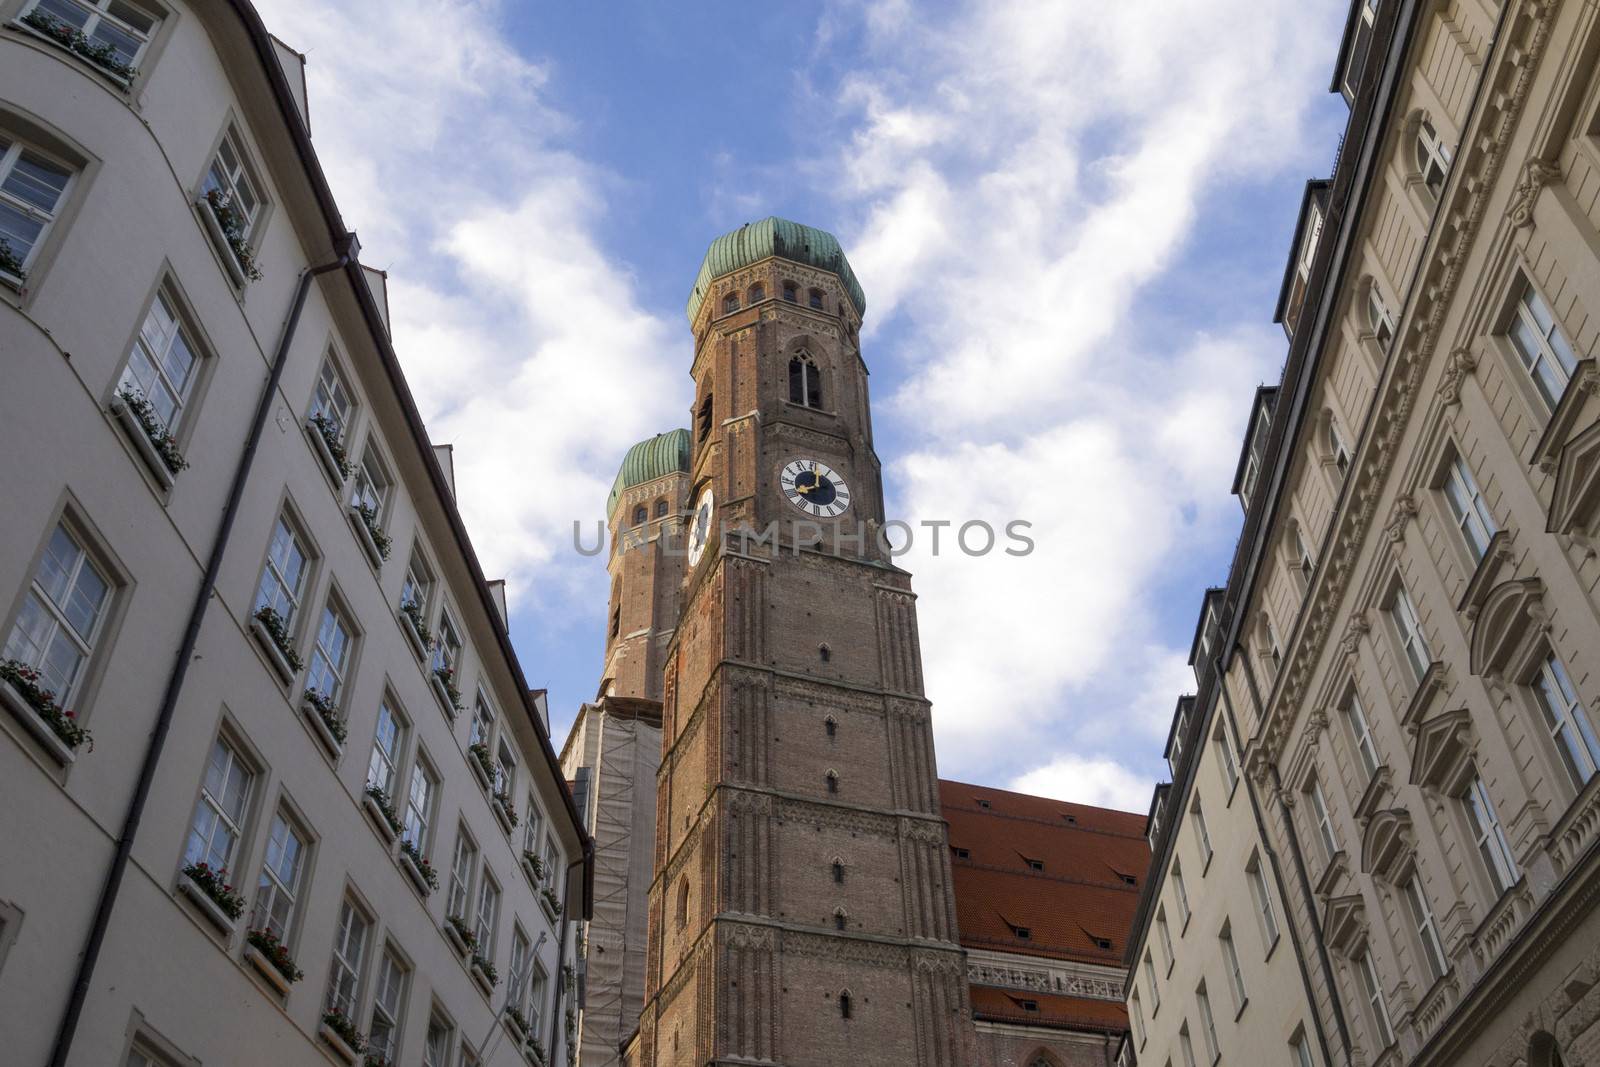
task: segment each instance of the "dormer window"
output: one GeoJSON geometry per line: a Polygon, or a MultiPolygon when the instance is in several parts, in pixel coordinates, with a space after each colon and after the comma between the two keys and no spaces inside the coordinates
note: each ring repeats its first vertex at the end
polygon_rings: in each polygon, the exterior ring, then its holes
{"type": "Polygon", "coordinates": [[[1419,121],[1414,149],[1418,173],[1427,189],[1436,199],[1442,195],[1445,180],[1451,164],[1451,152],[1428,119],[1423,118],[1419,121]]]}
{"type": "Polygon", "coordinates": [[[979,808],[986,810],[991,809],[991,802],[985,799],[980,798],[976,800],[976,802],[979,808]]]}
{"type": "Polygon", "coordinates": [[[1042,872],[1046,869],[1043,861],[1038,859],[1023,857],[1028,868],[1033,871],[1042,872]]]}
{"type": "Polygon", "coordinates": [[[1283,320],[1286,330],[1292,334],[1296,328],[1298,317],[1307,297],[1311,272],[1323,224],[1323,215],[1319,205],[1313,200],[1309,207],[1294,266],[1294,275],[1283,320]]]}
{"type": "Polygon", "coordinates": [[[1362,0],[1355,16],[1355,25],[1351,40],[1351,45],[1340,80],[1341,89],[1348,102],[1353,102],[1362,76],[1374,32],[1375,20],[1381,0],[1362,0]]]}
{"type": "Polygon", "coordinates": [[[1253,498],[1265,459],[1265,449],[1271,423],[1270,409],[1264,404],[1259,407],[1253,424],[1243,473],[1241,479],[1239,493],[1242,505],[1248,511],[1253,498]]]}
{"type": "Polygon", "coordinates": [[[1031,928],[1023,926],[1012,925],[1011,927],[1014,937],[1019,940],[1031,940],[1031,928]]]}

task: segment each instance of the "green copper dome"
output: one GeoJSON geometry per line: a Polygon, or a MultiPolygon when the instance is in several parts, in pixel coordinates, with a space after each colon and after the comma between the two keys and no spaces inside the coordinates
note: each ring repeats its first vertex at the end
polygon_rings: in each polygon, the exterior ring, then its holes
{"type": "Polygon", "coordinates": [[[691,324],[715,279],[771,256],[777,256],[810,265],[833,273],[839,277],[859,314],[865,315],[864,293],[837,239],[826,231],[775,217],[768,217],[716,238],[711,244],[703,261],[687,305],[687,311],[691,324]]]}
{"type": "Polygon", "coordinates": [[[675,473],[689,471],[691,452],[691,439],[688,429],[675,429],[634,444],[626,453],[608,498],[607,511],[608,517],[626,489],[675,473]]]}

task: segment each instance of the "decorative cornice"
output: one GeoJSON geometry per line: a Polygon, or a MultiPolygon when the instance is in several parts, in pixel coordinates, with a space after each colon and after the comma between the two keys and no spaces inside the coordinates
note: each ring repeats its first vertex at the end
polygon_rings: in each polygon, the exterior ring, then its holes
{"type": "Polygon", "coordinates": [[[1507,218],[1517,227],[1532,225],[1534,207],[1543,188],[1561,178],[1560,162],[1534,157],[1524,163],[1517,185],[1507,209],[1507,218]]]}

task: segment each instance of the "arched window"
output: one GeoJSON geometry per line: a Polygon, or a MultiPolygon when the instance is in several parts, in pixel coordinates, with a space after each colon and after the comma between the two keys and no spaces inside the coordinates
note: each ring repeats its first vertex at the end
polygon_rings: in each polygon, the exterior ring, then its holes
{"type": "Polygon", "coordinates": [[[834,925],[836,930],[844,931],[847,927],[847,917],[843,909],[836,909],[834,913],[834,925]]]}
{"type": "Polygon", "coordinates": [[[700,404],[698,415],[698,441],[704,441],[710,434],[713,416],[713,395],[708,391],[700,404]]]}
{"type": "Polygon", "coordinates": [[[822,290],[814,288],[809,290],[808,299],[809,307],[820,310],[824,309],[824,294],[822,290]]]}
{"type": "Polygon", "coordinates": [[[668,508],[667,502],[664,498],[657,501],[655,507],[655,513],[656,517],[662,517],[666,516],[668,508]]]}
{"type": "Polygon", "coordinates": [[[1347,476],[1351,461],[1351,453],[1339,429],[1337,421],[1330,413],[1327,418],[1327,444],[1330,456],[1341,477],[1347,476]]]}
{"type": "Polygon", "coordinates": [[[828,793],[833,794],[838,794],[839,777],[835,771],[830,770],[826,774],[826,788],[828,793]]]}
{"type": "Polygon", "coordinates": [[[845,875],[844,866],[841,861],[836,859],[832,864],[832,877],[835,884],[843,884],[845,875]]]}
{"type": "Polygon", "coordinates": [[[1369,282],[1367,289],[1367,323],[1381,349],[1387,350],[1394,334],[1394,321],[1375,282],[1369,282]]]}
{"type": "Polygon", "coordinates": [[[819,369],[809,355],[803,353],[791,358],[789,365],[789,402],[812,408],[820,409],[822,405],[821,375],[819,369]]]}
{"type": "Polygon", "coordinates": [[[1418,173],[1427,189],[1437,198],[1442,194],[1444,183],[1451,164],[1451,153],[1429,120],[1424,117],[1419,120],[1414,148],[1418,173]]]}
{"type": "Polygon", "coordinates": [[[840,1014],[843,1019],[851,1019],[851,995],[847,991],[839,993],[838,1003],[840,1014]]]}
{"type": "Polygon", "coordinates": [[[641,504],[635,508],[633,519],[634,525],[641,525],[648,521],[649,516],[647,507],[641,504]]]}
{"type": "Polygon", "coordinates": [[[784,300],[793,303],[798,303],[798,289],[796,283],[789,281],[784,281],[782,291],[784,300]]]}
{"type": "Polygon", "coordinates": [[[827,737],[831,739],[837,736],[837,721],[831,716],[825,720],[825,732],[827,737]]]}
{"type": "Polygon", "coordinates": [[[755,283],[747,290],[747,304],[754,304],[765,299],[764,285],[761,283],[755,283]]]}
{"type": "Polygon", "coordinates": [[[738,310],[739,306],[739,298],[736,293],[730,292],[724,296],[722,308],[724,314],[738,310]]]}
{"type": "Polygon", "coordinates": [[[1540,1030],[1531,1036],[1529,1048],[1528,1061],[1530,1067],[1564,1067],[1564,1061],[1555,1038],[1549,1032],[1540,1030]]]}
{"type": "Polygon", "coordinates": [[[819,657],[822,662],[829,662],[831,659],[831,650],[827,644],[823,644],[819,646],[819,657]]]}
{"type": "Polygon", "coordinates": [[[680,877],[678,888],[676,906],[676,921],[678,928],[682,929],[687,925],[689,897],[689,883],[686,875],[680,877]]]}

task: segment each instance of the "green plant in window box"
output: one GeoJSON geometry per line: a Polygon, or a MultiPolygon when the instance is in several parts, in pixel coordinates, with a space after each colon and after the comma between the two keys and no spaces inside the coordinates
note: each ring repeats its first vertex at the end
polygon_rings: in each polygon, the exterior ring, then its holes
{"type": "Polygon", "coordinates": [[[130,411],[169,471],[174,474],[188,468],[189,464],[177,447],[175,438],[160,422],[156,416],[154,408],[140,392],[131,388],[122,388],[116,396],[130,411]]]}
{"type": "Polygon", "coordinates": [[[394,833],[399,834],[403,828],[387,791],[376,785],[368,785],[364,793],[374,801],[386,823],[394,833]]]}
{"type": "Polygon", "coordinates": [[[321,412],[311,415],[309,421],[318,432],[333,459],[342,481],[348,479],[353,471],[353,467],[341,438],[339,429],[336,423],[321,412]]]}
{"type": "Polygon", "coordinates": [[[91,752],[93,748],[92,735],[88,729],[79,725],[74,712],[60,707],[53,691],[40,687],[41,674],[25,663],[14,660],[0,661],[0,678],[11,686],[67,747],[74,750],[87,743],[91,752]]]}
{"type": "Polygon", "coordinates": [[[386,561],[389,557],[392,545],[392,540],[377,523],[377,509],[367,504],[358,505],[357,511],[363,524],[378,550],[380,558],[386,561]]]}
{"type": "Polygon", "coordinates": [[[287,624],[280,614],[270,606],[263,606],[256,611],[253,616],[263,627],[276,648],[289,666],[292,672],[297,672],[303,668],[303,662],[293,648],[287,624]]]}
{"type": "Polygon", "coordinates": [[[524,1035],[531,1033],[532,1025],[522,1011],[517,1006],[509,1006],[506,1010],[506,1016],[517,1028],[524,1035]]]}
{"type": "Polygon", "coordinates": [[[422,854],[420,848],[408,838],[401,840],[400,848],[401,852],[408,857],[417,870],[430,892],[439,889],[439,879],[436,871],[422,854]]]}
{"type": "Polygon", "coordinates": [[[542,882],[546,874],[545,864],[542,858],[532,850],[524,849],[523,858],[530,866],[534,874],[535,879],[542,882]]]}
{"type": "Polygon", "coordinates": [[[464,710],[459,690],[454,683],[455,670],[451,667],[442,665],[435,668],[433,673],[441,682],[452,707],[457,712],[464,710]]]}
{"type": "Polygon", "coordinates": [[[468,753],[478,764],[491,781],[495,779],[495,770],[493,762],[487,743],[483,742],[475,742],[469,746],[468,753]]]}
{"type": "Polygon", "coordinates": [[[225,240],[244,274],[251,280],[260,280],[262,273],[254,260],[253,253],[244,237],[244,220],[235,209],[230,196],[218,189],[212,188],[205,191],[205,197],[223,234],[225,240]]]}
{"type": "Polygon", "coordinates": [[[498,973],[492,962],[475,950],[472,956],[472,966],[481,972],[492,988],[498,984],[498,973]]]}
{"type": "Polygon", "coordinates": [[[365,1036],[356,1027],[353,1021],[341,1011],[333,1008],[323,1013],[321,1021],[349,1047],[351,1051],[359,1054],[365,1050],[367,1042],[365,1036]]]}
{"type": "Polygon", "coordinates": [[[226,868],[213,869],[206,862],[195,862],[186,866],[182,873],[200,889],[229,919],[238,920],[244,909],[244,897],[226,880],[227,874],[226,868]]]}
{"type": "Polygon", "coordinates": [[[26,282],[26,273],[23,269],[22,261],[13,251],[9,243],[4,237],[0,237],[0,273],[12,275],[20,282],[26,282]]]}
{"type": "Polygon", "coordinates": [[[346,738],[348,730],[346,725],[339,716],[337,705],[333,699],[319,690],[307,687],[304,692],[304,699],[313,709],[336,742],[342,746],[346,738]]]}
{"type": "MultiPolygon", "coordinates": [[[[406,600],[401,603],[400,608],[401,613],[407,618],[424,647],[431,646],[434,638],[424,620],[421,606],[414,600],[406,600]]],[[[450,668],[438,668],[435,673],[441,670],[448,671],[450,668]]]]}
{"type": "Polygon", "coordinates": [[[496,790],[493,795],[494,800],[499,803],[510,825],[514,828],[519,824],[519,817],[511,797],[509,790],[496,790]]]}
{"type": "Polygon", "coordinates": [[[468,952],[476,959],[480,948],[476,935],[461,917],[456,915],[449,915],[446,919],[447,923],[467,947],[468,952]]]}
{"type": "Polygon", "coordinates": [[[303,978],[303,972],[296,966],[292,957],[277,935],[268,929],[254,929],[247,931],[246,942],[262,954],[266,959],[288,982],[293,983],[303,978]]]}
{"type": "Polygon", "coordinates": [[[95,41],[71,25],[44,12],[36,9],[23,16],[21,22],[43,34],[61,46],[85,59],[123,82],[131,82],[137,75],[137,69],[121,60],[113,46],[95,41]]]}
{"type": "Polygon", "coordinates": [[[543,886],[540,890],[540,894],[551,909],[554,914],[560,915],[562,911],[561,903],[559,897],[551,886],[543,886]]]}

